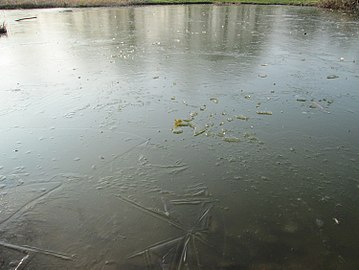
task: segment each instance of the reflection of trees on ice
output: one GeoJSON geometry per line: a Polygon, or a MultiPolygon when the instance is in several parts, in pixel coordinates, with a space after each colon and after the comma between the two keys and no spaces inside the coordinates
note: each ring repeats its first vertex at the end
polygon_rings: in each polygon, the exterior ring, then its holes
{"type": "Polygon", "coordinates": [[[218,243],[214,243],[210,238],[211,234],[212,218],[211,212],[213,211],[214,201],[209,197],[195,197],[173,200],[172,201],[174,205],[196,205],[200,207],[199,213],[191,226],[187,226],[169,215],[167,211],[167,207],[164,202],[164,212],[147,208],[139,204],[120,195],[116,195],[120,200],[136,208],[146,214],[163,221],[181,231],[181,236],[170,238],[153,244],[135,253],[129,255],[129,259],[139,258],[143,264],[145,262],[147,269],[200,269],[203,267],[215,267],[223,257],[223,252],[217,251],[218,243]],[[205,260],[202,258],[206,255],[205,260]]]}

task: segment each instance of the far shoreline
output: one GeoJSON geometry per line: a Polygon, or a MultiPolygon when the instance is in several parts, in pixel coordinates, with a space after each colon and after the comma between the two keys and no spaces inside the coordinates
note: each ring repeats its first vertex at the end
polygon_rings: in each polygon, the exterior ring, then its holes
{"type": "Polygon", "coordinates": [[[23,1],[17,1],[17,4],[11,3],[0,3],[0,10],[29,9],[40,9],[63,8],[84,8],[107,7],[120,7],[133,6],[178,5],[209,4],[207,5],[239,5],[243,4],[245,5],[249,4],[256,5],[282,5],[305,6],[318,6],[318,0],[246,0],[224,1],[218,1],[198,0],[190,1],[164,0],[136,1],[118,1],[114,0],[110,1],[93,0],[77,2],[76,0],[69,3],[61,1],[61,2],[55,1],[57,0],[42,1],[42,3],[28,3],[30,2],[25,0],[23,1]]]}

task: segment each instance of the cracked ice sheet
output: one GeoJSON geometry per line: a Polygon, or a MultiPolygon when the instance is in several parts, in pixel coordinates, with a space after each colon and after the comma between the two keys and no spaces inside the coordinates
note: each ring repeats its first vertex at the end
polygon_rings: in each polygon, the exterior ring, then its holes
{"type": "Polygon", "coordinates": [[[51,182],[47,183],[32,183],[27,185],[17,186],[8,189],[0,193],[1,208],[0,217],[0,228],[2,229],[13,219],[19,218],[30,209],[43,200],[50,193],[61,187],[62,183],[60,182],[51,182]]]}
{"type": "MultiPolygon", "coordinates": [[[[22,220],[18,219],[11,222],[12,230],[5,237],[13,242],[41,248],[45,247],[67,254],[75,254],[73,261],[66,261],[56,258],[39,254],[29,263],[29,267],[34,267],[38,269],[47,269],[51,266],[55,269],[67,268],[76,269],[100,269],[106,265],[113,265],[127,269],[141,269],[147,265],[141,256],[133,259],[127,259],[130,255],[156,243],[178,237],[186,236],[187,232],[182,231],[163,220],[139,210],[120,200],[112,194],[95,189],[88,178],[84,177],[64,183],[62,189],[48,197],[45,203],[38,205],[26,213],[26,218],[22,220]],[[16,235],[15,239],[10,237],[16,235]]],[[[195,256],[200,256],[201,262],[205,264],[209,261],[208,254],[220,258],[217,251],[198,240],[194,246],[193,242],[188,243],[188,250],[183,247],[175,254],[182,257],[185,249],[187,261],[195,266],[195,256]]],[[[158,266],[156,259],[171,251],[174,246],[170,245],[162,245],[151,250],[152,258],[151,265],[158,266]]],[[[218,241],[223,239],[223,235],[217,232],[218,228],[213,227],[209,233],[209,240],[204,240],[218,245],[218,241]]],[[[197,220],[204,214],[200,211],[192,212],[187,213],[197,220]]],[[[139,202],[147,207],[154,207],[147,198],[139,202]]],[[[172,210],[175,217],[177,211],[183,211],[182,206],[172,210]]],[[[186,223],[184,227],[191,231],[191,224],[186,223]]],[[[207,239],[206,234],[202,236],[207,239]]]]}
{"type": "MultiPolygon", "coordinates": [[[[143,138],[127,132],[112,132],[109,134],[105,134],[102,143],[94,144],[92,150],[104,153],[102,157],[89,155],[77,161],[71,160],[77,167],[71,171],[71,166],[67,167],[67,172],[51,177],[45,177],[37,178],[33,176],[37,171],[29,166],[20,166],[10,171],[4,167],[1,171],[2,175],[1,182],[2,186],[1,191],[2,210],[0,214],[1,222],[1,239],[4,243],[21,247],[28,246],[72,255],[77,253],[79,259],[74,261],[62,261],[55,257],[38,254],[28,262],[29,267],[34,266],[38,269],[60,269],[64,267],[73,267],[78,266],[82,269],[98,269],[106,260],[100,255],[94,264],[93,259],[98,255],[96,247],[99,242],[94,235],[103,234],[105,239],[117,239],[122,240],[128,237],[123,234],[115,232],[106,237],[108,226],[117,227],[117,209],[119,201],[114,199],[115,203],[104,195],[99,195],[99,191],[94,188],[94,180],[98,179],[97,175],[106,172],[111,173],[111,168],[121,160],[127,160],[126,156],[139,147],[145,147],[147,141],[143,138]],[[106,145],[107,140],[113,140],[113,135],[118,139],[116,147],[106,145]],[[80,174],[82,168],[84,172],[90,172],[91,176],[87,177],[80,174]],[[107,221],[115,224],[110,223],[106,227],[107,221]],[[82,167],[78,165],[83,162],[82,167]],[[91,166],[96,162],[96,166],[91,166]],[[98,228],[102,228],[98,233],[98,228]],[[101,221],[105,222],[104,226],[101,221]]],[[[7,247],[0,245],[1,253],[7,252],[15,255],[6,257],[14,258],[14,262],[20,262],[22,258],[17,256],[18,250],[12,251],[7,247]]],[[[46,169],[46,174],[50,174],[52,170],[50,166],[46,169]]],[[[86,137],[92,137],[95,133],[87,132],[86,137]]],[[[64,156],[71,150],[63,149],[64,156]]],[[[69,139],[66,135],[61,140],[69,139]]],[[[100,245],[106,247],[106,243],[100,245]]],[[[43,154],[48,154],[45,150],[43,154]]],[[[46,168],[46,163],[42,165],[46,168]]]]}
{"type": "Polygon", "coordinates": [[[124,131],[82,127],[73,128],[65,127],[40,128],[22,126],[24,127],[11,128],[2,132],[1,136],[2,140],[8,142],[0,145],[1,167],[2,165],[0,184],[4,184],[1,180],[3,178],[8,178],[10,174],[14,174],[14,168],[23,168],[21,173],[26,174],[23,178],[23,181],[34,181],[35,178],[49,178],[53,175],[63,173],[92,174],[98,168],[109,165],[115,160],[148,140],[136,134],[124,131]]]}
{"type": "MultiPolygon", "coordinates": [[[[146,264],[142,257],[128,260],[128,256],[158,242],[178,237],[186,236],[187,230],[191,230],[198,219],[205,215],[208,208],[204,208],[200,205],[176,205],[171,203],[171,199],[188,199],[188,194],[196,194],[201,197],[210,196],[205,192],[197,192],[207,189],[204,183],[189,186],[187,181],[183,181],[183,186],[177,184],[182,178],[187,179],[193,167],[186,161],[174,159],[175,155],[158,155],[164,152],[155,144],[139,141],[139,145],[135,145],[115,158],[99,167],[89,176],[83,176],[76,174],[66,174],[61,177],[61,188],[50,194],[39,203],[23,212],[22,218],[14,218],[6,225],[12,228],[3,235],[5,240],[14,244],[34,246],[40,248],[45,248],[67,254],[76,254],[73,261],[64,261],[38,253],[28,265],[37,269],[59,268],[100,269],[104,267],[125,267],[125,269],[142,269],[146,264]],[[164,220],[148,214],[119,199],[118,195],[124,196],[153,211],[164,212],[166,208],[170,214],[185,227],[185,232],[173,226],[164,220]],[[187,168],[178,173],[177,168],[187,168]],[[97,250],[100,245],[101,251],[97,250]]],[[[191,240],[187,245],[185,253],[177,252],[178,256],[187,257],[192,264],[196,264],[195,258],[204,254],[212,254],[217,263],[221,261],[216,252],[202,243],[193,244],[191,240]]],[[[222,230],[219,226],[218,213],[214,219],[215,228],[210,235],[209,241],[218,243],[218,237],[223,241],[222,230]]],[[[153,259],[160,253],[173,251],[161,246],[152,255],[153,259]]],[[[149,262],[155,265],[155,261],[149,262]]]]}
{"type": "Polygon", "coordinates": [[[46,202],[38,204],[27,212],[22,219],[14,219],[7,225],[12,229],[3,232],[3,238],[8,242],[24,245],[35,246],[41,248],[45,247],[68,254],[76,254],[74,261],[65,261],[39,254],[28,264],[37,269],[49,269],[49,265],[57,270],[66,267],[84,269],[101,269],[106,261],[113,261],[117,264],[124,264],[129,253],[134,251],[140,246],[145,246],[157,240],[158,235],[167,238],[179,232],[163,221],[158,220],[139,211],[135,211],[132,207],[123,203],[113,195],[104,193],[95,189],[89,178],[69,178],[63,184],[61,189],[47,197],[46,202]],[[154,232],[150,237],[148,234],[148,229],[154,232]],[[102,246],[99,252],[98,246],[102,246]]]}

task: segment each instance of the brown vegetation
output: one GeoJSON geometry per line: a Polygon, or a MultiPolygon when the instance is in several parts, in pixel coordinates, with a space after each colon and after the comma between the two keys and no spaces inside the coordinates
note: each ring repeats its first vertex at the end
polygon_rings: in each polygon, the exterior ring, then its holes
{"type": "Polygon", "coordinates": [[[2,34],[6,34],[7,32],[7,30],[5,22],[3,22],[2,25],[0,23],[0,36],[2,34]]]}
{"type": "Polygon", "coordinates": [[[128,5],[134,3],[139,0],[36,0],[38,1],[30,0],[0,0],[0,8],[41,8],[64,7],[82,7],[111,6],[128,5]]]}
{"type": "MultiPolygon", "coordinates": [[[[183,3],[200,2],[209,3],[226,2],[227,0],[0,0],[0,9],[25,8],[43,8],[66,7],[89,7],[112,6],[117,6],[141,4],[161,4],[176,3],[178,4],[183,3]]],[[[336,9],[343,9],[353,11],[359,11],[359,0],[292,0],[294,1],[282,0],[229,0],[227,2],[262,4],[286,4],[309,5],[316,5],[327,8],[336,9]]]]}
{"type": "Polygon", "coordinates": [[[354,11],[358,12],[359,10],[359,0],[322,0],[319,2],[319,6],[327,8],[335,9],[339,9],[346,10],[354,11]]]}

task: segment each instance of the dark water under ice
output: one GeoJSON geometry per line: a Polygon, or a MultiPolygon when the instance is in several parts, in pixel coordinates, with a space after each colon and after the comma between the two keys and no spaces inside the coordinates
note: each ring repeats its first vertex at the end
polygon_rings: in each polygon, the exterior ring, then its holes
{"type": "Polygon", "coordinates": [[[0,269],[261,269],[359,269],[359,225],[359,20],[345,14],[312,8],[268,6],[226,6],[192,5],[147,7],[5,11],[9,34],[0,38],[0,269]],[[19,18],[31,16],[38,18],[16,22],[19,18]]]}

